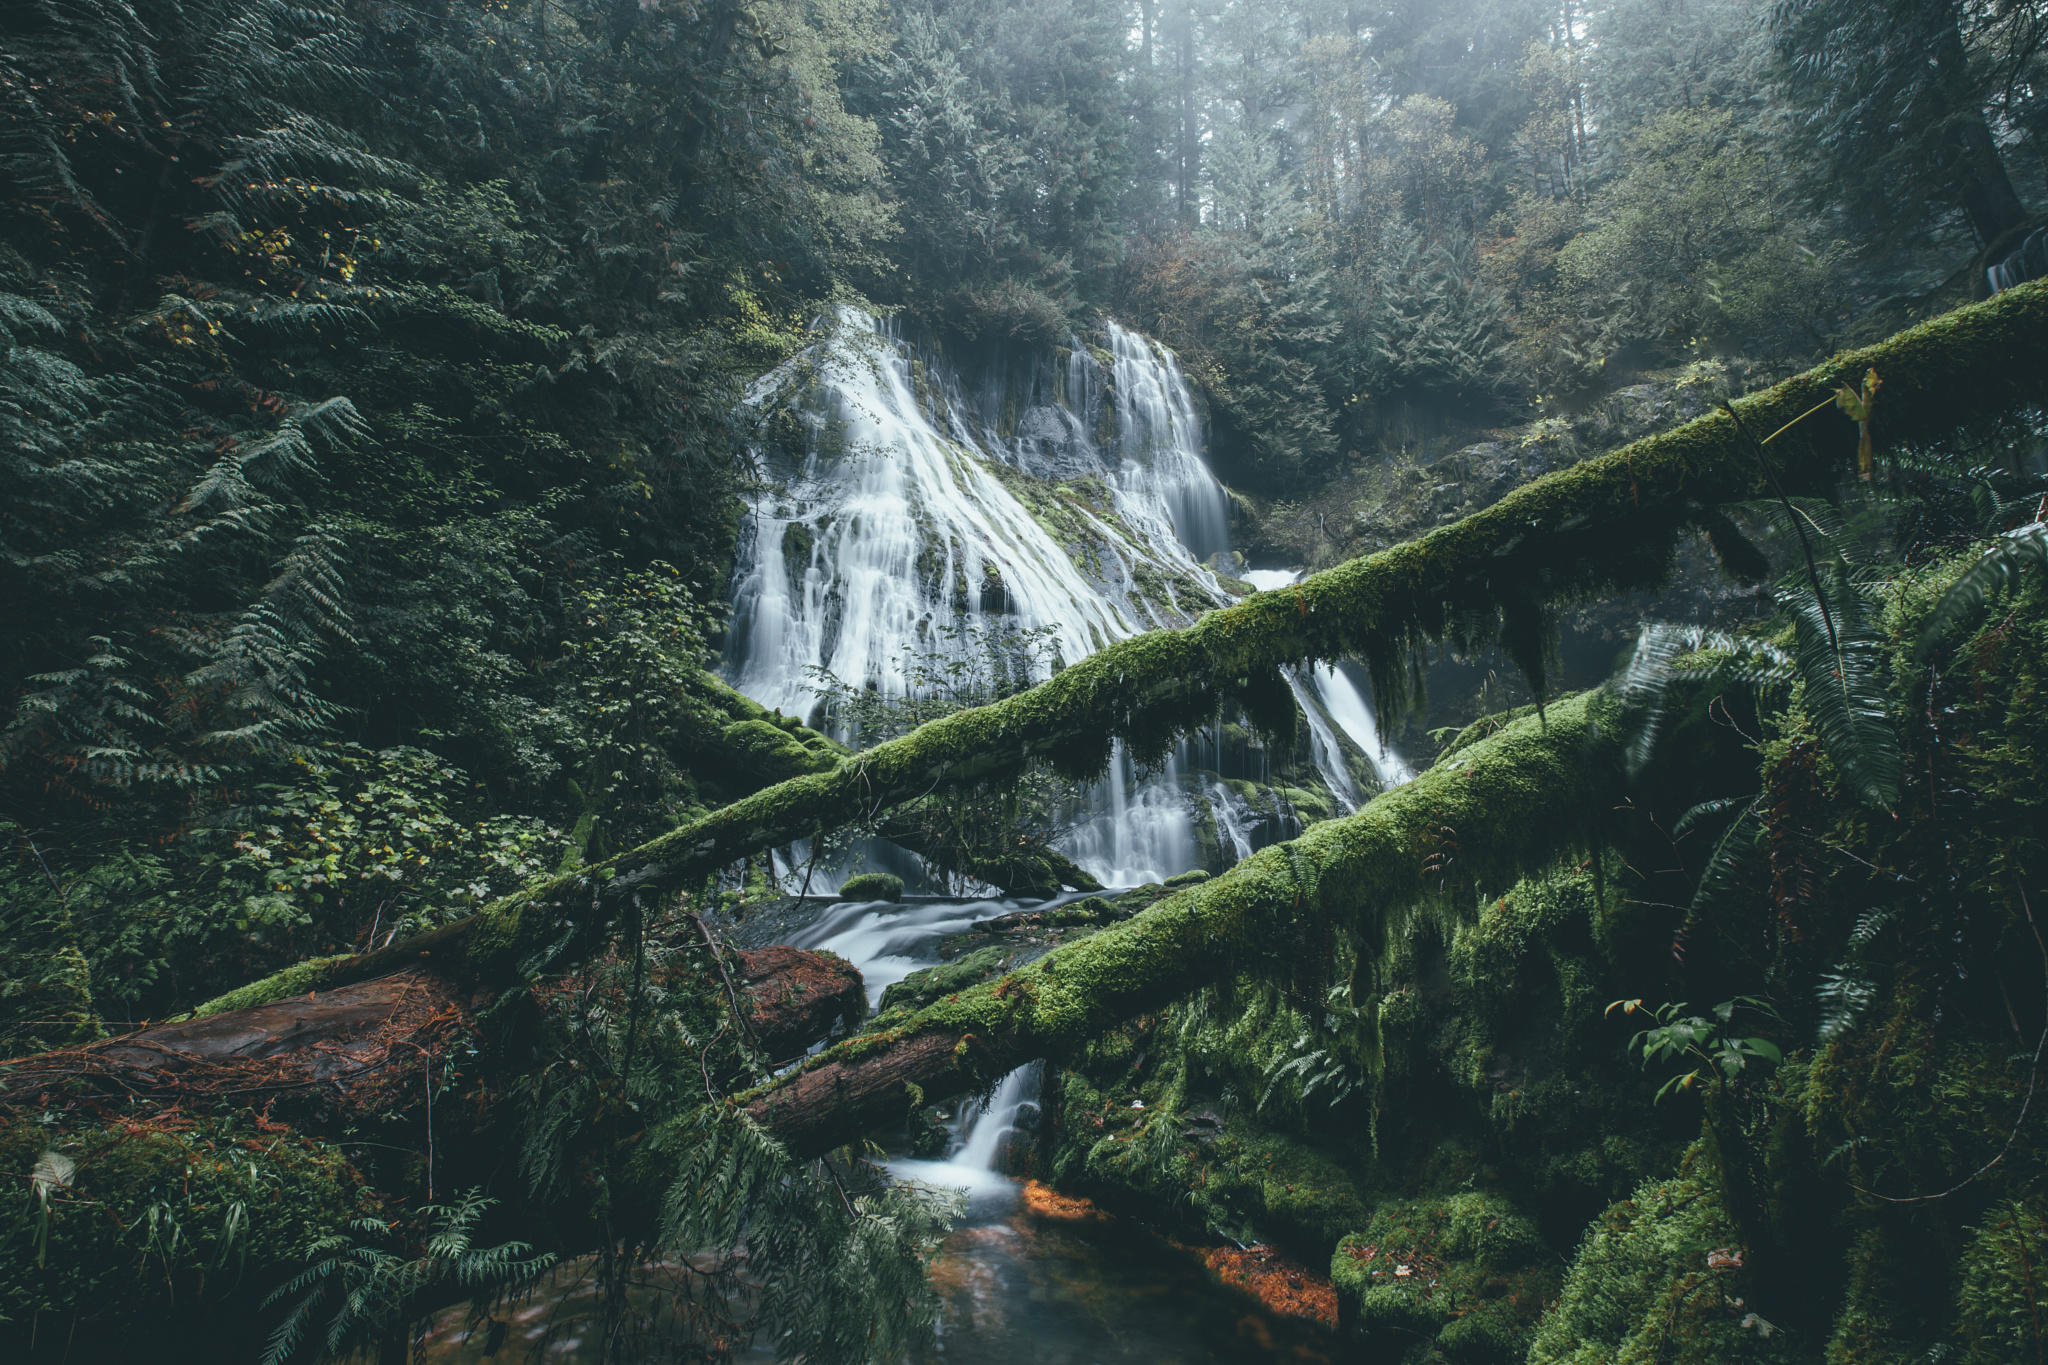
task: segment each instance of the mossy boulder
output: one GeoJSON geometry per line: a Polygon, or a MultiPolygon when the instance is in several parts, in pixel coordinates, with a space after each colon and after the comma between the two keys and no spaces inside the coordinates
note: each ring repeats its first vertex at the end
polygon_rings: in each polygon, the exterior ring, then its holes
{"type": "Polygon", "coordinates": [[[1501,1365],[1522,1360],[1544,1305],[1556,1291],[1557,1278],[1533,1225],[1497,1194],[1467,1190],[1444,1197],[1393,1201],[1380,1205],[1363,1228],[1344,1237],[1333,1254],[1331,1275],[1339,1296],[1340,1324],[1390,1359],[1439,1359],[1501,1365]]]}
{"type": "Polygon", "coordinates": [[[914,971],[901,981],[891,984],[882,995],[877,1013],[870,1027],[883,1027],[948,995],[988,980],[1017,965],[1023,955],[1016,949],[1002,944],[977,950],[952,961],[914,971]]]}
{"type": "Polygon", "coordinates": [[[901,877],[885,872],[867,872],[848,878],[841,886],[837,897],[842,901],[878,901],[897,902],[903,899],[904,883],[901,877]]]}

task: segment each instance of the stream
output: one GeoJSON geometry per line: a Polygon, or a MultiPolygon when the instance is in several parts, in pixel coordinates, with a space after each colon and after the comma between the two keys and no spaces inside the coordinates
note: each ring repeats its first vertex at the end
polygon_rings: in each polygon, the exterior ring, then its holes
{"type": "MultiPolygon", "coordinates": [[[[1297,570],[1249,570],[1230,548],[1231,496],[1208,469],[1200,410],[1170,351],[1112,322],[1092,342],[1009,352],[966,373],[941,352],[909,342],[888,322],[846,307],[820,321],[821,341],[754,385],[745,413],[763,434],[754,451],[763,477],[743,523],[722,672],[753,700],[860,743],[824,705],[827,686],[900,697],[952,676],[1017,687],[1145,630],[1182,625],[1248,591],[1284,590],[1297,570]]],[[[943,1310],[927,1360],[1021,1365],[1321,1361],[1331,1338],[1300,1320],[1266,1313],[1254,1297],[1220,1288],[1195,1251],[1005,1173],[1005,1153],[1037,1131],[1039,1071],[1035,1063],[1006,1076],[985,1101],[965,1101],[940,1160],[890,1159],[895,1178],[965,1191],[969,1206],[934,1265],[943,1310]]],[[[1307,727],[1303,753],[1273,753],[1225,716],[1142,768],[1116,742],[1105,774],[1063,816],[1062,849],[1107,888],[1129,888],[1204,866],[1213,873],[1301,829],[1291,800],[1319,781],[1334,813],[1348,812],[1412,774],[1384,744],[1358,682],[1341,667],[1318,663],[1284,670],[1307,727]]],[[[1018,901],[923,898],[902,903],[784,900],[729,927],[731,942],[832,950],[862,971],[871,1012],[889,986],[945,957],[976,922],[1024,907],[1018,901]]],[[[789,848],[774,863],[788,894],[830,890],[856,870],[895,870],[916,890],[937,890],[903,850],[872,840],[827,859],[789,848]]],[[[510,1329],[550,1360],[578,1360],[581,1339],[558,1313],[581,1292],[571,1285],[516,1312],[510,1329]]],[[[454,1346],[440,1360],[482,1359],[454,1346]]]]}
{"type": "MultiPolygon", "coordinates": [[[[1325,1330],[1266,1310],[1250,1295],[1221,1288],[1191,1250],[1130,1219],[1107,1219],[1084,1202],[1003,1173],[1012,1138],[1027,1142],[1035,1130],[1040,1067],[1036,1063],[1009,1073],[985,1102],[962,1100],[944,1159],[889,1158],[884,1164],[895,1178],[964,1192],[967,1210],[943,1244],[931,1274],[941,1307],[929,1348],[904,1365],[1279,1365],[1317,1365],[1334,1359],[1335,1342],[1325,1330]]],[[[941,944],[983,919],[1021,908],[1018,901],[939,901],[818,904],[797,902],[776,919],[744,925],[731,938],[746,946],[778,941],[837,952],[863,971],[872,1009],[886,987],[914,970],[939,963],[941,944]]],[[[443,1314],[421,1358],[439,1365],[537,1361],[573,1365],[596,1360],[597,1296],[585,1265],[569,1265],[530,1299],[495,1310],[509,1330],[493,1354],[483,1336],[466,1336],[462,1309],[443,1314]]],[[[757,1343],[733,1358],[740,1365],[772,1365],[771,1346],[757,1343]]],[[[645,1303],[662,1292],[657,1277],[629,1295],[645,1303]]],[[[638,1358],[651,1363],[673,1357],[651,1342],[638,1358]]]]}
{"type": "MultiPolygon", "coordinates": [[[[1297,1321],[1265,1312],[1249,1297],[1222,1290],[1190,1253],[1131,1221],[1104,1219],[1082,1204],[1004,1174],[1011,1140],[1028,1141],[1036,1129],[1040,1067],[1034,1064],[1009,1073],[984,1103],[967,1098],[953,1124],[949,1155],[940,1160],[890,1159],[886,1167],[899,1179],[966,1192],[968,1212],[945,1241],[932,1275],[943,1305],[935,1339],[923,1360],[998,1365],[1105,1365],[1111,1362],[1173,1363],[1323,1361],[1330,1342],[1325,1335],[1297,1321]]],[[[925,901],[903,905],[839,903],[825,908],[812,924],[782,937],[793,945],[834,951],[862,970],[872,1008],[888,985],[940,960],[940,945],[980,920],[1021,908],[1017,901],[925,901]]],[[[764,1349],[741,1359],[764,1365],[774,1357],[764,1349]]]]}

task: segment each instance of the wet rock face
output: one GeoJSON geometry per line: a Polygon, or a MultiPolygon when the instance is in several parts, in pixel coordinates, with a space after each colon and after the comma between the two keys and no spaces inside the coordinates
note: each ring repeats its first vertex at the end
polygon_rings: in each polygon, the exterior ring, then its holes
{"type": "Polygon", "coordinates": [[[1090,433],[1072,411],[1049,402],[1025,408],[1018,419],[1013,448],[1018,467],[1031,476],[1052,482],[1065,482],[1103,474],[1103,458],[1090,433]]]}
{"type": "Polygon", "coordinates": [[[742,991],[752,1013],[751,1022],[762,1049],[774,1060],[796,1057],[814,1043],[828,1038],[841,1026],[855,1028],[868,1012],[862,976],[851,964],[833,954],[782,946],[772,946],[738,951],[742,991]]]}

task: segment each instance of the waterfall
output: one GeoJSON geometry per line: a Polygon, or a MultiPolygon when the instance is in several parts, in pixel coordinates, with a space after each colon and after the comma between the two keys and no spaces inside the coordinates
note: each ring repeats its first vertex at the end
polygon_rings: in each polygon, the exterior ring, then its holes
{"type": "Polygon", "coordinates": [[[1312,667],[1311,678],[1315,690],[1332,722],[1344,732],[1373,765],[1382,789],[1390,788],[1411,780],[1415,774],[1383,740],[1379,732],[1376,718],[1362,694],[1343,668],[1320,662],[1312,667]]]}
{"type": "Polygon", "coordinates": [[[1299,668],[1283,669],[1283,674],[1310,729],[1313,760],[1333,795],[1347,813],[1355,811],[1361,803],[1360,792],[1333,727],[1313,686],[1303,680],[1299,668]]]}
{"type": "Polygon", "coordinates": [[[1205,782],[1205,790],[1219,842],[1233,863],[1256,851],[1256,845],[1234,793],[1219,779],[1211,778],[1205,782]]]}
{"type": "MultiPolygon", "coordinates": [[[[1017,908],[1016,902],[941,901],[911,905],[844,903],[829,907],[813,923],[785,939],[791,946],[829,951],[847,960],[862,976],[871,1013],[887,989],[916,970],[940,963],[945,942],[1002,910],[1017,908]]],[[[947,1156],[935,1162],[900,1158],[889,1163],[899,1176],[931,1184],[987,1193],[1008,1189],[1000,1177],[1008,1140],[1037,1109],[1043,1067],[1031,1062],[1006,1074],[985,1099],[964,1098],[951,1124],[947,1156]]]]}
{"type": "MultiPolygon", "coordinates": [[[[1310,727],[1313,759],[1328,788],[1348,812],[1358,809],[1362,795],[1337,737],[1340,731],[1373,767],[1379,790],[1403,784],[1415,775],[1380,735],[1375,715],[1354,682],[1340,666],[1319,662],[1305,669],[1291,668],[1282,671],[1310,727]]],[[[1297,583],[1303,575],[1293,570],[1249,570],[1243,577],[1261,591],[1276,590],[1297,583]]]]}
{"type": "Polygon", "coordinates": [[[818,701],[815,670],[824,669],[848,684],[902,696],[918,684],[911,667],[919,654],[967,656],[973,627],[996,624],[1046,633],[1064,659],[1078,659],[1135,630],[1110,584],[1088,578],[991,468],[984,455],[938,428],[920,402],[909,351],[866,316],[844,309],[827,340],[770,375],[751,397],[757,408],[776,398],[799,398],[791,414],[804,426],[802,461],[776,470],[782,486],[756,498],[744,536],[727,660],[734,685],[763,704],[808,717],[818,701]]]}
{"type": "Polygon", "coordinates": [[[959,1148],[948,1158],[950,1164],[971,1172],[1000,1171],[1005,1139],[1016,1132],[1022,1115],[1036,1110],[1041,1066],[1033,1062],[1010,1072],[1001,1079],[986,1101],[964,1100],[956,1129],[959,1148]]]}
{"type": "MultiPolygon", "coordinates": [[[[1063,354],[1000,357],[968,381],[960,367],[907,343],[889,323],[845,307],[822,320],[820,341],[757,382],[747,399],[762,480],[742,529],[724,671],[736,687],[764,705],[819,723],[822,677],[895,697],[930,690],[940,669],[1006,670],[988,681],[1023,685],[1142,630],[1181,625],[1230,599],[1208,563],[1228,550],[1229,497],[1202,459],[1202,426],[1193,397],[1169,352],[1141,335],[1108,323],[1097,347],[1072,337],[1063,354]]],[[[1186,750],[1141,773],[1120,745],[1063,845],[1076,862],[1111,887],[1159,880],[1198,865],[1197,811],[1207,804],[1237,857],[1256,841],[1233,807],[1203,800],[1197,764],[1186,750]]],[[[1343,741],[1380,762],[1369,708],[1335,669],[1319,668],[1290,675],[1312,730],[1317,767],[1347,810],[1364,798],[1346,760],[1343,741]]]]}

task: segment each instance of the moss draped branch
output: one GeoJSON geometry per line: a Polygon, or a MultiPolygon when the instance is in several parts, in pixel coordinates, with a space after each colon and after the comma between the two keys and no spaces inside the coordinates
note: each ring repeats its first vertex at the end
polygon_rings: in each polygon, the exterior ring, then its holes
{"type": "MultiPolygon", "coordinates": [[[[1123,640],[1006,700],[946,717],[903,737],[770,787],[604,862],[524,889],[445,929],[380,953],[303,965],[203,1006],[221,1010],[374,974],[423,957],[444,959],[483,979],[512,980],[536,955],[599,942],[612,913],[635,898],[696,885],[714,871],[752,853],[859,821],[931,793],[1009,775],[1040,759],[1080,776],[1101,770],[1118,738],[1152,754],[1208,719],[1221,699],[1268,694],[1276,668],[1308,660],[1365,659],[1383,702],[1398,697],[1404,661],[1416,642],[1504,622],[1509,639],[1530,639],[1529,618],[1555,602],[1657,583],[1683,530],[1713,520],[1716,505],[1763,494],[1767,483],[1754,451],[1728,413],[1720,411],[1530,483],[1491,506],[1423,537],[1207,615],[1190,627],[1123,640]]],[[[1933,438],[2040,403],[2048,366],[2048,284],[2033,283],[1929,321],[1874,346],[1840,356],[1734,405],[1749,430],[1775,431],[1875,368],[1885,383],[1872,423],[1880,448],[1933,438]]],[[[1821,487],[1854,465],[1859,436],[1857,424],[1825,411],[1793,427],[1770,446],[1779,479],[1790,487],[1821,487]]]]}
{"type": "MultiPolygon", "coordinates": [[[[769,711],[708,672],[695,680],[700,698],[728,723],[695,739],[693,758],[723,770],[744,770],[753,777],[755,789],[807,774],[829,770],[855,753],[830,737],[769,711]]],[[[881,819],[875,832],[940,868],[963,874],[1001,889],[1005,894],[1044,897],[1056,894],[1063,886],[1076,890],[1102,890],[1100,883],[1059,851],[1034,839],[997,852],[946,847],[929,837],[926,829],[915,819],[898,816],[881,819]]]]}
{"type": "Polygon", "coordinates": [[[1030,1059],[1071,1056],[1116,1023],[1178,999],[1212,980],[1264,965],[1279,969],[1330,925],[1372,941],[1386,933],[1397,912],[1431,891],[1433,855],[1455,841],[1458,885],[1506,883],[1587,837],[1622,794],[1622,776],[1612,702],[1589,692],[1551,706],[1547,725],[1531,716],[1468,748],[1347,818],[1318,825],[1300,838],[1259,852],[1221,876],[1161,900],[1127,922],[1055,951],[1008,976],[946,998],[890,1029],[844,1042],[738,1101],[797,1154],[820,1154],[905,1111],[915,1095],[930,1100],[977,1089],[1030,1059]]]}

